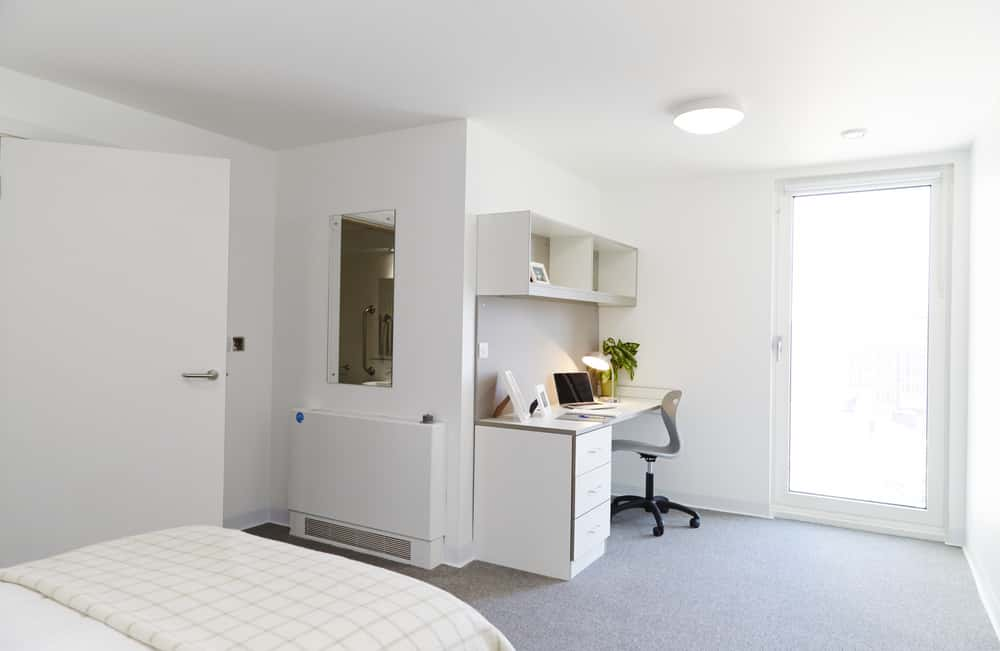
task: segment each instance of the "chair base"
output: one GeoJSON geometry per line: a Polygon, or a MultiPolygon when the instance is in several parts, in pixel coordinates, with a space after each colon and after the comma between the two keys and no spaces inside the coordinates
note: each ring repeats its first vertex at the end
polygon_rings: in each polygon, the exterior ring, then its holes
{"type": "Polygon", "coordinates": [[[663,496],[657,496],[653,494],[653,472],[646,472],[646,496],[627,495],[615,497],[611,503],[611,517],[620,512],[631,509],[641,508],[653,515],[656,523],[652,531],[654,536],[662,536],[664,532],[663,522],[661,514],[667,514],[671,509],[690,515],[689,528],[700,528],[700,515],[694,510],[684,505],[674,502],[663,496]]]}

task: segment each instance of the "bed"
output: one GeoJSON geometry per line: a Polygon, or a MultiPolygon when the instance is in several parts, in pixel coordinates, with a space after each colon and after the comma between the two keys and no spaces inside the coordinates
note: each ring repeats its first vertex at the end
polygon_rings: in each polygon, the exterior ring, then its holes
{"type": "Polygon", "coordinates": [[[471,649],[487,651],[513,651],[505,636],[470,606],[446,592],[419,580],[357,561],[217,527],[196,526],[170,529],[106,542],[0,570],[0,649],[95,649],[119,651],[154,648],[163,651],[185,651],[227,649],[471,649]]]}

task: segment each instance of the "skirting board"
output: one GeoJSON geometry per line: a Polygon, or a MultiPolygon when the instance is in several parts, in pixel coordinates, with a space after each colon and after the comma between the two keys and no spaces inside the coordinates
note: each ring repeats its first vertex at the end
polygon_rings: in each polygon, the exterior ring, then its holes
{"type": "Polygon", "coordinates": [[[474,543],[460,546],[452,546],[448,545],[448,536],[446,535],[444,541],[443,559],[442,564],[457,568],[461,568],[476,560],[474,543]]]}
{"type": "Polygon", "coordinates": [[[229,517],[224,519],[223,524],[224,528],[243,530],[274,521],[272,517],[272,512],[268,510],[261,510],[229,517]]]}
{"type": "Polygon", "coordinates": [[[967,547],[963,547],[963,552],[967,561],[981,600],[996,634],[1000,640],[1000,593],[996,591],[997,586],[991,584],[987,575],[981,571],[981,566],[967,547]]]}
{"type": "MultiPolygon", "coordinates": [[[[768,519],[772,517],[769,503],[758,503],[677,492],[678,491],[667,491],[662,493],[670,499],[693,508],[768,519]]],[[[636,486],[614,483],[612,489],[612,495],[644,495],[644,489],[636,486]]],[[[659,488],[657,494],[661,494],[659,488]]]]}
{"type": "Polygon", "coordinates": [[[948,528],[946,531],[945,543],[952,546],[963,547],[966,543],[966,529],[963,527],[958,527],[956,528],[948,528]]]}
{"type": "Polygon", "coordinates": [[[943,528],[914,525],[888,520],[879,520],[805,509],[801,509],[782,505],[774,505],[771,510],[774,517],[871,532],[934,541],[943,543],[945,539],[943,528]]]}

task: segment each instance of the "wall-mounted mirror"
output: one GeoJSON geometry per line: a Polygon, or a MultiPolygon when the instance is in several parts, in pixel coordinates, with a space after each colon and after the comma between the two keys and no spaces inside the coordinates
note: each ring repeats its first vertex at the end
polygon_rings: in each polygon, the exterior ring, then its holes
{"type": "Polygon", "coordinates": [[[396,215],[394,209],[369,212],[337,215],[330,218],[328,346],[327,382],[382,387],[392,387],[394,330],[395,231],[396,215]]]}

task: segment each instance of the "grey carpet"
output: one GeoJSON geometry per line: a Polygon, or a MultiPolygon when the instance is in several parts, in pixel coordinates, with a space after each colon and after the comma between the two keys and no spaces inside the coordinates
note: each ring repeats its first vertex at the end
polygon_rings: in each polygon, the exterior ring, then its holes
{"type": "Polygon", "coordinates": [[[635,510],[616,516],[607,554],[569,583],[477,562],[460,569],[442,566],[431,572],[288,537],[288,528],[265,524],[248,532],[366,561],[427,581],[470,603],[506,634],[519,651],[545,650],[666,649],[807,649],[1000,650],[961,550],[941,544],[781,520],[769,520],[705,512],[700,530],[686,529],[687,518],[671,515],[663,538],[651,537],[649,515],[635,510]]]}

